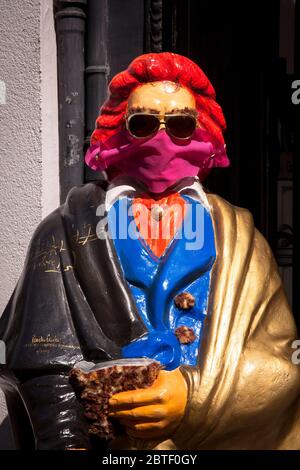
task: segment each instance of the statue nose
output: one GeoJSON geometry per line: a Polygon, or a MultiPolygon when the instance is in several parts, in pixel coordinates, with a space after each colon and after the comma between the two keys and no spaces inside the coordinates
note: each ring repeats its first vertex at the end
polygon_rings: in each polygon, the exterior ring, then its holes
{"type": "Polygon", "coordinates": [[[164,122],[160,122],[159,130],[164,129],[166,129],[165,123],[164,122]]]}

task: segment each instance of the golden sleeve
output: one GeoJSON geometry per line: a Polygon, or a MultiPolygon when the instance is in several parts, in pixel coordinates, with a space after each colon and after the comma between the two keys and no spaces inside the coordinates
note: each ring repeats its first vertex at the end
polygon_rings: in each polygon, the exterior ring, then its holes
{"type": "Polygon", "coordinates": [[[209,199],[213,209],[218,257],[212,280],[212,295],[206,328],[207,334],[200,352],[202,360],[198,367],[181,366],[181,370],[188,383],[189,395],[185,416],[169,447],[180,449],[300,449],[299,397],[300,387],[300,367],[292,363],[292,355],[294,350],[291,346],[297,335],[294,320],[287,302],[274,258],[267,243],[260,233],[254,229],[252,218],[248,212],[231,206],[215,195],[209,199]]]}

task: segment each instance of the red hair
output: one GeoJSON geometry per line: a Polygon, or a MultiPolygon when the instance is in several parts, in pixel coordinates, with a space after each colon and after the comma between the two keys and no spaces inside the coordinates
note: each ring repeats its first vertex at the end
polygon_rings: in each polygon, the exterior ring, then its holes
{"type": "Polygon", "coordinates": [[[138,86],[150,82],[166,80],[179,83],[190,90],[194,96],[196,101],[196,107],[199,115],[198,119],[201,126],[205,128],[211,136],[213,141],[220,145],[224,144],[223,133],[226,127],[226,124],[222,110],[216,101],[216,96],[214,88],[200,67],[186,57],[173,53],[164,52],[162,53],[151,53],[142,55],[133,60],[130,64],[127,70],[121,72],[112,79],[109,85],[109,94],[108,98],[100,109],[100,114],[96,121],[96,127],[91,137],[91,144],[104,141],[121,130],[129,96],[138,86]]]}

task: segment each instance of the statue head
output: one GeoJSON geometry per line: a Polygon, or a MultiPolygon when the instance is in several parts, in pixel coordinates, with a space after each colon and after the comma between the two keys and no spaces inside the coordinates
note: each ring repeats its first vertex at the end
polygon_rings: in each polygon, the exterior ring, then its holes
{"type": "Polygon", "coordinates": [[[101,108],[99,116],[96,121],[96,127],[91,137],[91,145],[86,157],[87,164],[96,170],[106,170],[109,177],[117,173],[127,174],[141,180],[152,192],[162,192],[182,177],[199,175],[202,180],[213,166],[227,166],[229,162],[226,154],[223,134],[226,124],[221,108],[215,100],[215,91],[207,77],[199,67],[188,58],[172,53],[152,53],[139,56],[129,65],[128,69],[116,75],[109,84],[109,93],[108,98],[101,108]]]}

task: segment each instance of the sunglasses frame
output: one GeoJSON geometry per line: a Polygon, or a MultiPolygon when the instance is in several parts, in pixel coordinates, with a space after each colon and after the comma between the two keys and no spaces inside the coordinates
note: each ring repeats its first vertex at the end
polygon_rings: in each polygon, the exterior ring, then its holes
{"type": "Polygon", "coordinates": [[[139,113],[133,113],[125,116],[125,123],[126,129],[133,138],[142,140],[147,139],[154,136],[159,130],[161,123],[165,124],[165,129],[168,135],[176,139],[183,141],[189,140],[192,136],[196,129],[198,125],[197,119],[194,115],[186,113],[157,114],[153,113],[147,113],[143,112],[143,113],[137,112],[139,113]],[[159,125],[156,130],[152,133],[144,137],[135,136],[129,129],[129,123],[132,117],[136,116],[140,116],[143,115],[147,115],[156,117],[159,125]],[[193,132],[190,136],[186,137],[178,137],[173,134],[170,131],[167,125],[168,119],[172,117],[182,117],[187,116],[193,119],[195,124],[195,128],[193,132]],[[158,119],[162,117],[165,119],[158,119]]]}

